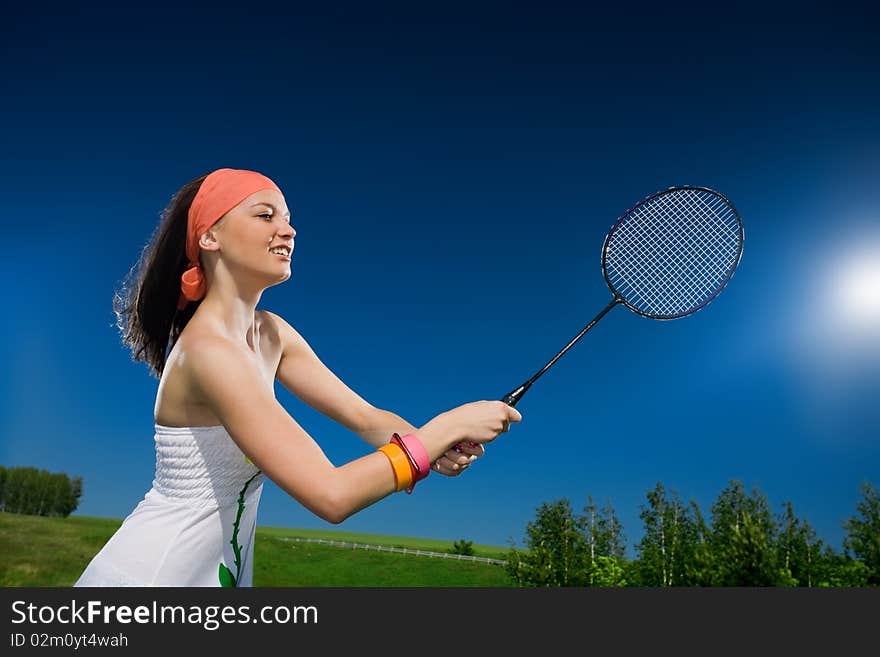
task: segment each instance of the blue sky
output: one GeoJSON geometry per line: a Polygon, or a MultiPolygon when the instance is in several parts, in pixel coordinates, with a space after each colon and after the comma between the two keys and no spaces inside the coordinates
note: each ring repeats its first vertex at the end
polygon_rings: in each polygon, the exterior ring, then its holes
{"type": "MultiPolygon", "coordinates": [[[[81,475],[85,491],[77,514],[124,517],[150,488],[153,472],[152,413],[157,381],[123,349],[113,326],[112,291],[136,259],[175,190],[193,177],[222,166],[257,169],[275,179],[287,197],[298,232],[292,280],[265,293],[262,306],[288,318],[332,370],[367,400],[419,424],[460,403],[500,397],[536,371],[611,299],[600,272],[600,247],[613,221],[640,197],[675,184],[712,186],[734,200],[747,232],[743,260],[728,288],[707,309],[685,319],[656,323],[617,307],[531,390],[518,406],[525,420],[491,446],[486,457],[458,479],[431,477],[411,496],[395,495],[345,521],[345,530],[517,544],[539,503],[567,496],[579,508],[588,497],[615,506],[630,545],[642,536],[638,509],[657,480],[707,510],[730,478],[761,488],[777,512],[785,500],[838,550],[864,480],[880,486],[880,292],[875,272],[880,261],[880,211],[875,200],[880,161],[880,53],[871,9],[841,5],[833,14],[733,8],[645,12],[639,4],[579,12],[565,4],[411,6],[338,4],[327,10],[293,5],[284,10],[263,8],[254,15],[213,4],[207,10],[58,7],[38,14],[18,5],[2,28],[1,264],[5,297],[0,462],[81,475]]],[[[367,453],[363,442],[279,388],[280,400],[337,464],[367,453]]],[[[258,521],[265,526],[329,527],[268,483],[258,521]]]]}

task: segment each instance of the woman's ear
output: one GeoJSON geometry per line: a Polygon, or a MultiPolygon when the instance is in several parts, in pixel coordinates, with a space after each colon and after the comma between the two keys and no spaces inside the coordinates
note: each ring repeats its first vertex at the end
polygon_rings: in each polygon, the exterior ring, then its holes
{"type": "Polygon", "coordinates": [[[200,248],[207,251],[220,251],[220,246],[213,229],[213,227],[200,236],[199,243],[200,248]]]}

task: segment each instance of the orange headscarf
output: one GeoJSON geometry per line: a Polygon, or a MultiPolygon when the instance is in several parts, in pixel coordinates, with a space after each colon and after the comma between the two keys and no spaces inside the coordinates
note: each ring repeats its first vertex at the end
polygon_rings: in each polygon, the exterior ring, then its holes
{"type": "Polygon", "coordinates": [[[183,309],[189,302],[201,299],[206,292],[206,281],[199,262],[199,238],[225,214],[249,196],[258,191],[270,189],[280,191],[276,184],[269,178],[254,171],[223,168],[211,172],[203,181],[189,209],[186,248],[186,253],[189,260],[189,268],[181,275],[181,293],[178,304],[178,309],[183,309]]]}

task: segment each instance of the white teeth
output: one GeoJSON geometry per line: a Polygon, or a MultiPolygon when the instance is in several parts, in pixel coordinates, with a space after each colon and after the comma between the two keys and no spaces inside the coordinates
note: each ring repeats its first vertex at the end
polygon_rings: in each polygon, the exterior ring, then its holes
{"type": "Polygon", "coordinates": [[[272,249],[270,249],[270,252],[277,254],[286,256],[288,253],[287,249],[283,247],[276,247],[272,249]]]}

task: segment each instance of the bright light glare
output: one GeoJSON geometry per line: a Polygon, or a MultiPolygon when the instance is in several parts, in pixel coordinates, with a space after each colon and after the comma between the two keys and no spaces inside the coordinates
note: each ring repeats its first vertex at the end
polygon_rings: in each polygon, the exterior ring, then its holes
{"type": "Polygon", "coordinates": [[[827,425],[833,436],[838,429],[841,436],[853,432],[842,429],[849,422],[856,422],[849,428],[860,435],[864,428],[860,423],[868,417],[876,417],[872,405],[880,380],[880,233],[875,232],[871,230],[859,230],[843,236],[834,244],[828,242],[817,244],[814,251],[804,249],[802,262],[809,264],[800,270],[808,293],[799,302],[799,311],[782,316],[787,320],[785,332],[791,339],[785,345],[792,360],[798,386],[803,391],[805,415],[813,425],[827,425]]]}
{"type": "Polygon", "coordinates": [[[840,271],[836,286],[837,290],[838,310],[842,320],[860,330],[880,330],[880,248],[875,251],[855,254],[840,271]]]}

